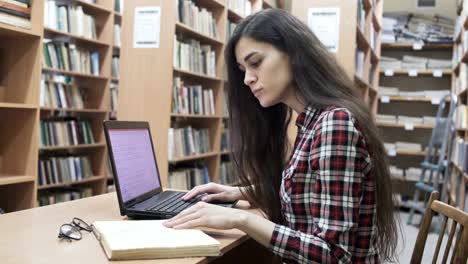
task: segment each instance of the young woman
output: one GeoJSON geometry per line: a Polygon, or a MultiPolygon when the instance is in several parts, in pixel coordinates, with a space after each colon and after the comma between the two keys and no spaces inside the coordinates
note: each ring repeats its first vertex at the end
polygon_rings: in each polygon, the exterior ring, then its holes
{"type": "Polygon", "coordinates": [[[225,208],[201,202],[164,223],[167,227],[183,228],[208,227],[222,229],[238,228],[269,249],[288,263],[376,263],[393,259],[397,242],[397,223],[393,213],[393,201],[386,154],[369,110],[358,96],[353,83],[336,61],[305,24],[285,11],[268,9],[248,17],[239,24],[225,51],[229,82],[229,102],[233,156],[243,188],[231,187],[212,183],[196,187],[183,197],[189,200],[198,194],[207,193],[203,201],[218,200],[230,201],[245,199],[265,213],[265,218],[237,209],[225,208]],[[291,156],[287,159],[288,152],[287,129],[291,115],[291,109],[299,114],[296,120],[298,132],[291,156]]]}

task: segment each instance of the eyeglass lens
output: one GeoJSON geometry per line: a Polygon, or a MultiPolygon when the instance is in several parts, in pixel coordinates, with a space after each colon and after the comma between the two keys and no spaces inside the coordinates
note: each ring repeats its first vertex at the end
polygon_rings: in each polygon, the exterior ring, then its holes
{"type": "Polygon", "coordinates": [[[92,230],[91,226],[89,226],[86,222],[79,218],[75,217],[74,219],[73,217],[72,223],[78,227],[79,228],[86,231],[91,232],[92,230]]]}
{"type": "Polygon", "coordinates": [[[82,236],[81,237],[81,232],[76,227],[72,227],[74,226],[67,224],[65,224],[60,227],[60,232],[59,237],[62,238],[67,238],[76,240],[80,240],[82,236]]]}

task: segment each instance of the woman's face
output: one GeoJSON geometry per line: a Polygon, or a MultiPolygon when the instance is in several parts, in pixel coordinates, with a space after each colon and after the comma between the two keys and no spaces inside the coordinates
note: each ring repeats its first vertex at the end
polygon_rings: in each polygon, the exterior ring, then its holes
{"type": "Polygon", "coordinates": [[[256,41],[250,38],[243,37],[238,42],[235,48],[236,59],[239,67],[245,73],[244,82],[250,89],[253,94],[258,100],[262,107],[268,107],[273,106],[279,103],[284,103],[288,105],[288,101],[295,97],[292,85],[292,77],[289,58],[286,54],[280,51],[270,44],[256,41]]]}

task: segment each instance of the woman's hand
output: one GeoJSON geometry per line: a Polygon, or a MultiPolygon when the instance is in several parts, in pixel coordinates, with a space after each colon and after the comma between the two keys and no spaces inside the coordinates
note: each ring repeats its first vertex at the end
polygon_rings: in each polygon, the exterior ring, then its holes
{"type": "Polygon", "coordinates": [[[181,198],[184,200],[189,200],[201,194],[208,194],[202,198],[202,201],[207,202],[215,201],[224,202],[233,202],[242,199],[242,195],[238,187],[234,187],[222,185],[214,183],[207,183],[209,184],[200,185],[195,187],[187,193],[181,198]]]}
{"type": "Polygon", "coordinates": [[[228,208],[202,202],[198,202],[198,203],[186,209],[174,217],[164,222],[163,225],[170,228],[171,227],[177,229],[187,229],[201,227],[205,227],[217,229],[228,229],[239,228],[243,223],[245,221],[247,212],[238,209],[228,208]]]}

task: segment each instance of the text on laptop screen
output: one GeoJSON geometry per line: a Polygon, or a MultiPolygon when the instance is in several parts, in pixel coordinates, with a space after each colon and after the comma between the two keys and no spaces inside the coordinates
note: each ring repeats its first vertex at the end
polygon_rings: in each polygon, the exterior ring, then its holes
{"type": "Polygon", "coordinates": [[[160,187],[159,176],[155,161],[148,129],[144,128],[140,129],[109,129],[109,136],[112,147],[112,151],[123,202],[126,202],[138,196],[160,187]]]}

